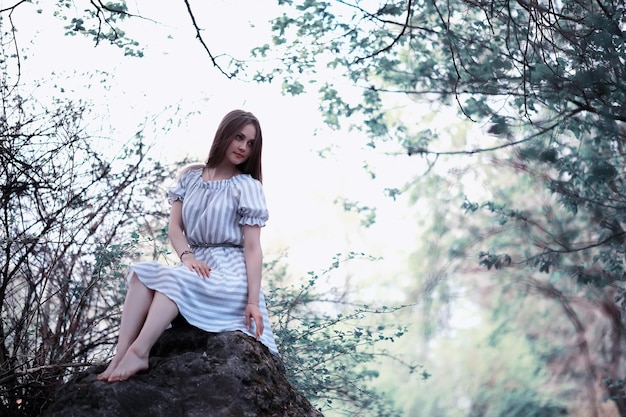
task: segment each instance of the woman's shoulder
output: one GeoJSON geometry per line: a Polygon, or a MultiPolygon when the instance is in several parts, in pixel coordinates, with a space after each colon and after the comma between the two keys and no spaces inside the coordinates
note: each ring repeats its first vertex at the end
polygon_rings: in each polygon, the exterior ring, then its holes
{"type": "Polygon", "coordinates": [[[245,173],[241,173],[233,177],[232,178],[233,181],[243,186],[252,187],[257,187],[262,188],[262,186],[261,182],[253,177],[249,174],[245,173]]]}
{"type": "Polygon", "coordinates": [[[206,164],[198,163],[191,163],[193,164],[188,164],[182,167],[179,172],[179,176],[187,175],[191,172],[203,171],[201,170],[206,167],[206,164]]]}
{"type": "Polygon", "coordinates": [[[177,179],[181,182],[187,182],[191,178],[198,177],[199,179],[202,173],[202,169],[206,166],[204,164],[196,163],[194,164],[189,164],[183,167],[179,170],[177,179]]]}

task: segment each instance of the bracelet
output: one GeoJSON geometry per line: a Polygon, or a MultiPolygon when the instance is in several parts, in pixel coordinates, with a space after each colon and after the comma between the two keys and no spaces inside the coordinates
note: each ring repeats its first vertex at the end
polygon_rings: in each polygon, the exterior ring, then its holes
{"type": "Polygon", "coordinates": [[[184,251],[179,255],[179,259],[180,259],[182,263],[182,260],[183,256],[187,254],[193,254],[193,252],[189,250],[186,250],[184,251]]]}
{"type": "Polygon", "coordinates": [[[246,304],[250,305],[254,305],[258,307],[260,305],[257,303],[249,302],[246,304]]]}

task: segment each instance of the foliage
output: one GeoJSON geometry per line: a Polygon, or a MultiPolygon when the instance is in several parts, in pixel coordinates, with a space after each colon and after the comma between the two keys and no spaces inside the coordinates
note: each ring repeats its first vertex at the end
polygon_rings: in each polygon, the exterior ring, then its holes
{"type": "MultiPolygon", "coordinates": [[[[439,417],[453,417],[484,416],[497,417],[536,415],[558,416],[571,403],[555,387],[545,384],[552,378],[532,351],[533,341],[523,338],[507,318],[501,317],[500,321],[464,328],[457,327],[453,336],[432,338],[428,347],[433,351],[426,361],[432,371],[427,390],[405,393],[408,407],[404,415],[435,415],[439,417]]],[[[486,320],[487,310],[468,310],[486,320]]]]}
{"type": "Polygon", "coordinates": [[[500,397],[495,402],[493,399],[487,398],[482,402],[474,404],[467,417],[550,417],[567,416],[567,410],[562,407],[549,404],[545,404],[537,403],[534,399],[535,393],[528,392],[522,388],[517,390],[509,390],[499,393],[500,397]]]}
{"type": "MultiPolygon", "coordinates": [[[[336,127],[343,123],[369,134],[375,147],[378,141],[395,141],[410,155],[425,157],[511,150],[507,158],[498,153],[493,160],[516,177],[526,177],[553,195],[554,200],[545,206],[528,207],[526,202],[536,200],[517,194],[515,199],[465,202],[467,211],[484,210],[507,236],[484,240],[478,262],[489,269],[530,268],[517,276],[536,294],[554,300],[578,337],[590,342],[579,299],[588,301],[610,324],[608,348],[613,349],[606,368],[591,365],[584,368],[585,380],[599,380],[606,375],[617,381],[623,377],[623,354],[619,353],[625,337],[626,279],[625,227],[626,223],[625,144],[626,128],[622,103],[626,100],[626,7],[623,2],[570,0],[559,2],[495,0],[485,1],[457,0],[448,2],[422,1],[360,2],[338,1],[283,1],[287,11],[273,21],[274,46],[262,51],[284,57],[283,65],[269,71],[299,85],[318,85],[322,108],[330,125],[336,127]],[[463,116],[484,126],[483,136],[473,148],[435,150],[439,137],[416,126],[414,113],[421,108],[411,101],[455,104],[463,116]],[[330,84],[316,72],[323,67],[338,71],[345,82],[330,84]],[[534,277],[533,270],[545,275],[542,279],[534,277]]],[[[592,409],[599,400],[588,385],[592,409]]],[[[586,354],[584,342],[579,353],[593,363],[595,359],[586,354]]],[[[626,409],[618,402],[622,415],[626,409]]]]}
{"type": "Polygon", "coordinates": [[[545,133],[561,122],[575,121],[574,117],[585,112],[614,120],[623,120],[619,107],[612,104],[623,101],[623,45],[624,4],[609,1],[589,2],[571,0],[560,3],[528,3],[524,1],[493,0],[479,2],[458,0],[439,4],[432,2],[398,1],[383,4],[336,1],[280,2],[291,6],[284,14],[273,21],[274,39],[274,55],[285,57],[284,66],[274,69],[276,73],[286,72],[294,77],[307,74],[325,64],[340,71],[362,90],[358,104],[350,104],[340,88],[322,83],[321,89],[324,108],[339,116],[351,116],[356,112],[366,114],[368,132],[378,137],[389,128],[381,93],[387,93],[440,100],[454,98],[467,117],[476,120],[491,120],[491,133],[505,137],[513,134],[514,123],[532,122],[535,130],[545,133]],[[508,103],[500,99],[509,97],[508,103]]]}
{"type": "MultiPolygon", "coordinates": [[[[354,91],[321,85],[322,108],[336,121],[338,116],[357,123],[352,127],[366,130],[371,136],[382,139],[395,138],[411,155],[437,153],[428,149],[433,134],[413,131],[410,112],[403,118],[391,118],[388,107],[393,101],[391,94],[439,100],[454,99],[465,116],[489,125],[489,133],[503,139],[500,148],[525,143],[517,152],[520,164],[536,161],[543,163],[546,185],[571,212],[584,210],[598,217],[593,244],[571,245],[565,250],[548,246],[539,256],[544,259],[593,247],[597,248],[595,257],[621,282],[623,274],[623,253],[619,248],[623,233],[619,224],[625,220],[624,173],[617,168],[624,166],[622,104],[626,90],[624,34],[621,30],[626,22],[625,6],[618,2],[605,1],[591,2],[571,0],[561,4],[498,0],[478,2],[460,0],[444,3],[403,1],[387,2],[383,5],[325,1],[281,2],[290,6],[289,12],[273,20],[277,55],[298,57],[291,64],[275,69],[297,77],[301,74],[316,77],[309,69],[321,61],[342,72],[361,92],[361,98],[351,105],[346,99],[354,91]]],[[[546,262],[539,260],[536,266],[549,269],[546,262]]],[[[502,216],[516,216],[514,208],[502,216]]]]}
{"type": "Polygon", "coordinates": [[[143,57],[143,51],[137,41],[128,37],[121,27],[124,21],[134,16],[129,12],[125,2],[91,2],[88,7],[82,10],[82,14],[74,12],[74,2],[68,0],[56,2],[54,15],[65,22],[66,36],[75,36],[78,34],[91,38],[97,46],[101,42],[105,41],[124,50],[124,55],[143,57]]]}
{"type": "Polygon", "coordinates": [[[392,358],[412,374],[425,379],[428,375],[425,371],[419,372],[419,366],[408,364],[389,353],[385,346],[403,336],[406,331],[405,327],[372,322],[372,317],[395,313],[404,307],[374,307],[349,303],[345,294],[332,289],[321,291],[323,277],[337,269],[341,263],[365,255],[351,253],[343,258],[338,254],[334,258],[331,266],[320,273],[310,272],[306,282],[298,285],[286,285],[287,274],[286,267],[276,260],[266,265],[266,272],[270,275],[268,295],[277,343],[289,377],[298,389],[320,410],[338,415],[379,416],[399,416],[398,411],[385,395],[372,387],[370,383],[380,375],[375,366],[383,358],[392,358]]]}

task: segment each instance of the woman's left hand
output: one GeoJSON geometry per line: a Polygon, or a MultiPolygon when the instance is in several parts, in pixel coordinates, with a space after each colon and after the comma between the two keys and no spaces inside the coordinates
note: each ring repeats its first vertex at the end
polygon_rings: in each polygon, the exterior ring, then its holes
{"type": "Polygon", "coordinates": [[[255,320],[254,321],[256,328],[256,332],[255,336],[257,340],[261,337],[264,329],[263,318],[258,305],[250,303],[248,303],[245,311],[246,325],[248,329],[251,329],[251,320],[255,320]]]}

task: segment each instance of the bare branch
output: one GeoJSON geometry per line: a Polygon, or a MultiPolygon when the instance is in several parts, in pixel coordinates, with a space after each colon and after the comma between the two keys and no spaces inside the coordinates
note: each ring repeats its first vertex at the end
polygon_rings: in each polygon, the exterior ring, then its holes
{"type": "MultiPolygon", "coordinates": [[[[554,123],[543,128],[539,131],[529,136],[516,141],[514,141],[500,145],[486,148],[481,148],[468,150],[450,151],[433,151],[423,148],[409,148],[408,152],[409,156],[416,154],[443,155],[471,155],[481,153],[485,153],[512,147],[527,142],[529,142],[546,133],[556,128],[563,120],[556,120],[554,123]]],[[[571,117],[579,111],[574,111],[567,117],[571,117]]]]}
{"type": "Polygon", "coordinates": [[[183,0],[186,5],[188,13],[192,21],[192,23],[196,31],[196,38],[198,39],[209,56],[214,66],[225,76],[230,79],[235,75],[226,73],[224,69],[216,62],[216,59],[211,52],[204,40],[201,34],[201,31],[196,21],[195,17],[188,0],[183,0]]]}
{"type": "Polygon", "coordinates": [[[566,254],[585,251],[591,249],[595,248],[600,247],[610,242],[615,240],[622,239],[626,236],[626,231],[621,231],[596,242],[576,247],[570,247],[562,249],[553,249],[549,248],[545,251],[540,254],[532,256],[523,260],[524,261],[512,262],[515,264],[526,264],[531,261],[542,257],[546,255],[553,254],[566,254]]]}
{"type": "Polygon", "coordinates": [[[363,61],[374,57],[390,50],[393,46],[399,42],[406,32],[409,25],[412,14],[412,0],[408,0],[406,16],[405,21],[400,32],[392,41],[392,42],[385,47],[377,50],[367,56],[363,57],[359,57],[355,59],[354,63],[358,64],[363,61]]]}
{"type": "Polygon", "coordinates": [[[11,10],[11,12],[17,7],[22,4],[27,2],[29,3],[32,1],[28,0],[20,0],[20,1],[12,6],[7,7],[2,9],[0,9],[0,13],[2,13],[11,10]]]}
{"type": "Polygon", "coordinates": [[[111,13],[114,13],[128,17],[140,17],[142,16],[135,15],[127,12],[127,11],[119,9],[113,8],[105,4],[100,0],[98,0],[99,6],[96,6],[92,0],[91,2],[92,4],[99,9],[103,9],[111,13]]]}
{"type": "Polygon", "coordinates": [[[357,4],[350,3],[344,0],[337,0],[338,3],[343,4],[347,6],[355,9],[361,13],[366,17],[380,23],[395,26],[400,26],[407,29],[414,30],[418,30],[433,34],[438,33],[434,30],[426,26],[416,26],[411,23],[410,20],[405,20],[405,22],[399,22],[391,20],[386,19],[382,19],[378,14],[372,13],[364,9],[357,4]]]}
{"type": "Polygon", "coordinates": [[[16,32],[16,28],[15,24],[13,20],[13,13],[18,5],[24,2],[23,0],[12,7],[4,10],[0,10],[0,13],[7,10],[10,10],[9,16],[10,28],[12,37],[11,42],[14,48],[14,52],[16,59],[17,70],[16,73],[16,79],[11,88],[6,91],[5,92],[3,88],[3,97],[4,95],[8,96],[12,94],[15,89],[18,85],[21,78],[21,57],[20,50],[18,45],[16,32]]]}
{"type": "Polygon", "coordinates": [[[18,377],[26,376],[30,374],[37,373],[43,370],[57,370],[71,368],[81,368],[93,366],[95,363],[66,363],[43,365],[27,369],[23,371],[14,373],[10,376],[0,379],[0,385],[10,381],[15,378],[18,377]]]}

